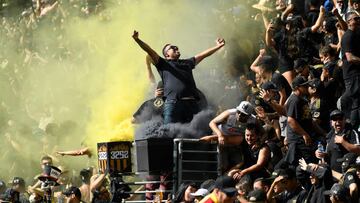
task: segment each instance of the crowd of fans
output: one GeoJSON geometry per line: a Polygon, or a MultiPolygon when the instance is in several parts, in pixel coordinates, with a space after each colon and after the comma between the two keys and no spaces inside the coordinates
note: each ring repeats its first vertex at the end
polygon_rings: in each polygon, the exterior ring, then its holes
{"type": "MultiPolygon", "coordinates": [[[[262,12],[253,18],[262,18],[264,25],[263,46],[245,74],[235,83],[235,87],[226,86],[225,91],[233,88],[241,90],[242,98],[236,101],[240,105],[225,111],[222,106],[219,114],[210,121],[209,125],[213,135],[204,135],[200,140],[206,142],[218,142],[220,150],[220,164],[223,175],[215,180],[208,180],[200,185],[190,182],[183,182],[172,200],[176,202],[325,202],[359,202],[360,164],[360,104],[359,100],[360,92],[360,0],[288,0],[268,0],[257,3],[253,6],[262,12]]],[[[201,61],[226,45],[225,40],[218,39],[215,46],[190,59],[178,61],[180,54],[178,46],[167,44],[162,51],[165,58],[161,57],[145,43],[139,39],[139,33],[135,30],[132,36],[142,49],[148,53],[148,66],[155,65],[163,81],[157,88],[154,99],[148,101],[134,114],[133,123],[140,123],[165,115],[166,123],[186,122],[203,107],[205,97],[196,87],[191,71],[201,61]],[[177,88],[184,84],[185,91],[179,93],[177,88]],[[187,70],[178,74],[167,70],[181,71],[181,67],[187,70]],[[190,108],[196,108],[196,111],[186,111],[190,108]],[[186,82],[192,85],[187,89],[186,82]],[[185,112],[185,118],[180,117],[185,112]]],[[[53,197],[59,201],[78,202],[109,202],[111,198],[105,172],[98,174],[91,169],[85,169],[80,172],[79,180],[72,180],[68,170],[62,168],[57,181],[58,185],[51,186],[53,197]]],[[[24,178],[14,177],[9,186],[4,182],[0,182],[0,201],[21,202],[41,202],[44,198],[44,185],[39,181],[26,189],[24,178]]],[[[43,16],[55,11],[58,3],[39,0],[32,5],[34,12],[23,13],[23,25],[33,28],[43,16]]],[[[22,24],[12,24],[4,17],[3,24],[8,33],[16,35],[16,27],[22,24]]],[[[44,156],[41,160],[41,170],[44,171],[53,165],[51,156],[44,156]]],[[[26,55],[29,44],[25,37],[19,45],[26,55]]],[[[80,155],[87,154],[82,150],[71,153],[58,153],[62,155],[80,155]]],[[[80,11],[88,15],[91,7],[80,11]]],[[[41,62],[41,56],[30,54],[41,62]]],[[[159,201],[159,195],[152,201],[159,201]]]]}

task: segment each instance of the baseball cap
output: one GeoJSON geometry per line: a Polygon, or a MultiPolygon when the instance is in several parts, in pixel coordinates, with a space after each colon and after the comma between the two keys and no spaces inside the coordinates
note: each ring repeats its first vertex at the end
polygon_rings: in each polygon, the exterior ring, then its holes
{"type": "Polygon", "coordinates": [[[281,170],[280,170],[278,174],[278,176],[282,176],[287,179],[295,179],[296,177],[296,171],[290,168],[285,169],[281,170]]]}
{"type": "Polygon", "coordinates": [[[25,186],[25,182],[23,178],[19,177],[14,177],[12,181],[11,182],[12,185],[18,185],[26,187],[25,186]]]}
{"type": "Polygon", "coordinates": [[[226,194],[227,196],[232,197],[236,195],[237,193],[237,189],[235,187],[235,181],[232,177],[226,176],[221,176],[217,178],[215,182],[215,187],[213,188],[217,188],[226,194]]]}
{"type": "Polygon", "coordinates": [[[308,81],[302,76],[298,76],[293,80],[291,85],[294,90],[297,86],[298,87],[308,85],[308,81]]]}
{"type": "Polygon", "coordinates": [[[327,190],[322,194],[327,195],[331,195],[336,196],[338,200],[346,201],[348,199],[347,196],[349,195],[346,188],[342,185],[338,183],[335,183],[331,188],[330,190],[327,190]]]}
{"type": "Polygon", "coordinates": [[[305,59],[301,58],[300,58],[294,61],[294,68],[297,69],[302,68],[307,65],[308,65],[308,64],[305,59]]]}
{"type": "Polygon", "coordinates": [[[62,193],[66,196],[69,196],[73,194],[75,194],[75,195],[80,201],[81,197],[81,193],[79,189],[80,188],[74,187],[76,186],[72,186],[70,187],[62,193]]]}
{"type": "Polygon", "coordinates": [[[330,114],[330,119],[333,120],[335,118],[340,117],[344,117],[344,113],[341,111],[337,109],[333,110],[330,114]]]}
{"type": "Polygon", "coordinates": [[[320,88],[322,84],[320,80],[321,79],[315,78],[313,79],[309,81],[308,80],[308,85],[314,88],[319,89],[320,88]]]}
{"type": "Polygon", "coordinates": [[[250,102],[246,101],[242,101],[236,109],[242,113],[247,115],[251,115],[254,110],[254,108],[250,102]]]}
{"type": "Polygon", "coordinates": [[[267,90],[273,90],[278,91],[278,89],[276,85],[272,82],[270,81],[266,81],[268,82],[263,83],[261,86],[262,89],[267,90]]]}
{"type": "Polygon", "coordinates": [[[208,193],[209,195],[209,191],[207,189],[202,188],[198,189],[195,193],[190,193],[191,196],[196,197],[205,197],[208,193]]]}
{"type": "Polygon", "coordinates": [[[266,195],[265,191],[257,189],[257,190],[250,191],[248,195],[248,201],[251,202],[262,202],[266,200],[266,195]]]}
{"type": "Polygon", "coordinates": [[[337,162],[348,162],[351,166],[351,164],[355,164],[357,159],[358,155],[354,153],[349,153],[345,154],[342,158],[337,159],[337,162]]]}

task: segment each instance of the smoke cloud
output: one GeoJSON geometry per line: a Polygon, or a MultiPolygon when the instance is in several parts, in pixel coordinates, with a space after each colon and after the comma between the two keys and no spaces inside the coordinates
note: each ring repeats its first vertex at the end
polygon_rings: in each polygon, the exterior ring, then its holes
{"type": "MultiPolygon", "coordinates": [[[[56,165],[64,165],[76,170],[96,164],[96,155],[90,160],[86,157],[60,157],[55,155],[55,151],[76,149],[87,145],[95,154],[97,142],[102,142],[134,139],[135,130],[130,121],[133,113],[148,96],[153,91],[146,75],[145,54],[130,37],[134,29],[138,30],[141,38],[160,54],[164,44],[171,43],[179,46],[183,58],[191,57],[207,48],[214,46],[216,37],[223,37],[227,42],[226,46],[217,53],[202,62],[194,71],[194,76],[198,86],[205,94],[210,102],[216,105],[219,98],[223,97],[223,83],[229,78],[235,77],[249,64],[249,60],[257,49],[252,42],[257,40],[256,30],[258,26],[247,22],[248,8],[244,1],[198,0],[169,1],[155,0],[114,0],[104,1],[102,9],[98,14],[82,17],[79,7],[72,6],[78,1],[67,1],[59,0],[59,7],[52,13],[35,23],[30,23],[30,18],[26,17],[2,20],[0,43],[1,47],[0,56],[0,161],[0,179],[7,180],[14,176],[26,177],[29,184],[34,176],[40,172],[40,157],[46,154],[53,156],[56,165]]],[[[160,136],[172,134],[182,137],[198,137],[208,132],[208,120],[214,115],[211,111],[205,111],[197,115],[192,123],[185,125],[172,124],[163,127],[153,121],[147,124],[154,131],[148,132],[140,127],[137,131],[140,137],[154,134],[160,136]]],[[[158,80],[158,76],[154,67],[154,72],[158,80]]]]}

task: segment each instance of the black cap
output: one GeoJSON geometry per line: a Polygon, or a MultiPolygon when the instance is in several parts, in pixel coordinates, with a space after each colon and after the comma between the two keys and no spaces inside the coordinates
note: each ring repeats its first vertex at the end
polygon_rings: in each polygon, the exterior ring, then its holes
{"type": "Polygon", "coordinates": [[[293,89],[297,88],[298,87],[308,85],[308,81],[302,76],[298,76],[292,81],[292,85],[291,85],[293,89]]]}
{"type": "Polygon", "coordinates": [[[344,201],[347,201],[348,199],[349,194],[348,193],[347,189],[342,185],[338,183],[335,183],[331,188],[330,190],[325,190],[323,194],[326,195],[331,195],[335,196],[338,200],[344,201]]]}
{"type": "Polygon", "coordinates": [[[323,179],[325,176],[327,169],[322,167],[320,167],[315,170],[313,170],[309,165],[306,169],[307,172],[316,177],[319,179],[323,179]]]}
{"type": "Polygon", "coordinates": [[[287,179],[296,179],[296,171],[290,168],[286,168],[288,169],[280,170],[278,176],[282,176],[287,179]]]}
{"type": "Polygon", "coordinates": [[[215,184],[215,180],[213,179],[207,179],[209,180],[205,180],[200,186],[200,188],[202,188],[207,189],[210,193],[214,188],[215,184]]]}
{"type": "Polygon", "coordinates": [[[321,79],[315,78],[313,79],[309,81],[308,80],[308,85],[314,88],[319,89],[322,85],[321,81],[319,80],[321,79]]]}
{"type": "Polygon", "coordinates": [[[351,165],[354,165],[356,162],[358,155],[354,153],[349,153],[345,154],[342,158],[337,159],[337,162],[347,162],[351,165]]]}
{"type": "Polygon", "coordinates": [[[265,201],[266,199],[266,195],[265,191],[259,189],[255,189],[257,190],[254,190],[250,192],[249,191],[248,197],[248,201],[250,202],[254,202],[265,201]]]}
{"type": "Polygon", "coordinates": [[[274,83],[270,81],[263,83],[261,86],[262,89],[267,90],[273,90],[278,91],[278,89],[274,83]]]}
{"type": "Polygon", "coordinates": [[[81,200],[81,193],[79,189],[80,188],[74,187],[76,186],[72,186],[65,191],[62,193],[66,196],[69,196],[73,194],[75,194],[76,197],[80,200],[81,200]]]}
{"type": "Polygon", "coordinates": [[[297,69],[302,68],[307,65],[308,65],[308,64],[305,59],[301,58],[300,58],[294,61],[294,68],[297,69]]]}
{"type": "Polygon", "coordinates": [[[19,185],[25,187],[25,182],[23,178],[19,177],[14,177],[12,181],[11,182],[12,185],[19,185]]]}
{"type": "Polygon", "coordinates": [[[214,188],[216,188],[220,190],[226,194],[227,196],[232,197],[236,195],[237,193],[237,189],[235,187],[235,181],[232,177],[226,176],[221,176],[216,179],[214,188]]]}
{"type": "Polygon", "coordinates": [[[344,117],[344,113],[341,111],[337,109],[333,110],[330,114],[330,119],[333,120],[335,118],[341,117],[342,119],[344,117]]]}

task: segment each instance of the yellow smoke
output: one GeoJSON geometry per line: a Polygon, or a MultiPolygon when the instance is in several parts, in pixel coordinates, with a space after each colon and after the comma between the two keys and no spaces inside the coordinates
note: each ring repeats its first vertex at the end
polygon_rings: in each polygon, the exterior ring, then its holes
{"type": "MultiPolygon", "coordinates": [[[[242,40],[241,36],[249,35],[247,28],[239,27],[232,24],[231,17],[220,16],[219,5],[226,9],[234,4],[224,5],[222,0],[108,0],[100,14],[93,15],[85,18],[77,17],[78,13],[69,13],[62,21],[63,31],[58,35],[49,17],[41,20],[34,31],[21,30],[9,38],[1,38],[0,65],[1,69],[0,92],[0,133],[4,138],[0,143],[0,179],[16,176],[31,177],[39,172],[39,158],[46,153],[55,156],[55,150],[69,150],[80,148],[82,143],[95,150],[97,142],[134,139],[134,126],[130,123],[130,119],[141,103],[154,93],[146,76],[145,54],[131,38],[133,30],[138,30],[141,38],[160,54],[164,44],[171,43],[178,45],[183,58],[191,57],[207,48],[215,45],[214,41],[217,37],[232,38],[242,40]],[[69,132],[64,131],[57,137],[34,135],[35,129],[42,118],[52,114],[55,123],[60,124],[67,120],[76,123],[77,130],[69,132]],[[19,33],[30,34],[32,50],[22,50],[20,42],[25,44],[24,38],[16,38],[19,33]],[[7,78],[3,75],[15,73],[16,77],[7,78]],[[3,116],[8,110],[10,117],[3,116]],[[11,60],[19,64],[14,65],[11,60]]],[[[220,71],[226,69],[226,63],[221,59],[227,54],[223,51],[203,61],[194,73],[198,87],[207,87],[211,97],[221,97],[222,91],[215,92],[212,85],[216,86],[209,79],[210,72],[218,66],[220,71]]],[[[67,165],[74,169],[80,169],[87,166],[87,157],[56,157],[57,161],[54,165],[67,165]]],[[[73,7],[66,7],[66,0],[60,1],[60,8],[55,12],[72,11],[73,7]]],[[[154,67],[154,74],[159,78],[154,67]]],[[[228,51],[229,44],[224,47],[228,51]]],[[[241,4],[245,1],[238,0],[241,4]]],[[[221,71],[215,73],[220,75],[221,71]]]]}

